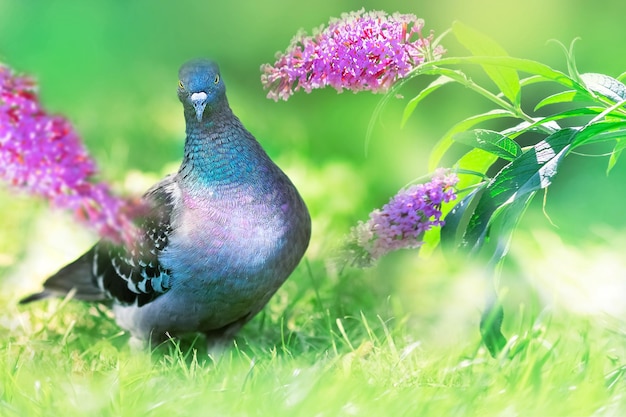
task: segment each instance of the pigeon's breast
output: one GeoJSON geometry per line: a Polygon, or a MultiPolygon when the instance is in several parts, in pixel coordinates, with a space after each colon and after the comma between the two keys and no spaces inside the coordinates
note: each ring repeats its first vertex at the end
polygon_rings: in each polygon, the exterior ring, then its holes
{"type": "Polygon", "coordinates": [[[175,220],[176,224],[168,248],[161,256],[161,262],[171,269],[174,275],[194,276],[206,280],[208,286],[214,281],[237,278],[244,280],[252,276],[264,275],[283,254],[288,248],[287,244],[290,227],[289,201],[284,201],[279,193],[240,193],[234,198],[207,191],[206,195],[200,198],[182,195],[185,208],[175,220]]]}

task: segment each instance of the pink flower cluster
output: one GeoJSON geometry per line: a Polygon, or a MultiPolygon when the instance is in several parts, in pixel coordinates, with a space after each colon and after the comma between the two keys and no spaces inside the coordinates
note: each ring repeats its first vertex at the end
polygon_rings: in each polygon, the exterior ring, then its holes
{"type": "Polygon", "coordinates": [[[39,102],[36,83],[28,77],[15,74],[9,67],[0,64],[0,178],[15,188],[46,199],[55,207],[71,210],[78,220],[92,228],[104,237],[116,241],[131,241],[135,229],[130,217],[133,210],[128,202],[113,195],[107,184],[91,182],[92,177],[96,172],[96,164],[87,152],[76,132],[67,120],[59,116],[47,114],[39,102]]]}
{"type": "Polygon", "coordinates": [[[458,182],[458,177],[448,170],[439,168],[434,174],[430,182],[423,184],[417,184],[401,190],[381,209],[377,209],[370,213],[369,220],[365,222],[360,222],[351,231],[350,240],[356,266],[368,266],[389,252],[404,248],[419,248],[423,243],[422,237],[424,233],[434,227],[444,226],[444,222],[441,218],[441,205],[456,199],[455,186],[458,182]]]}
{"type": "Polygon", "coordinates": [[[362,9],[358,11],[342,15],[340,19],[332,19],[327,28],[319,28],[311,37],[302,31],[293,38],[285,53],[277,53],[275,65],[265,64],[261,66],[261,82],[268,91],[268,98],[286,100],[296,91],[303,89],[308,93],[313,89],[331,86],[341,92],[344,88],[354,91],[368,90],[374,92],[385,92],[399,79],[404,77],[413,69],[428,59],[438,59],[445,51],[442,47],[432,45],[433,37],[432,33],[427,37],[422,36],[424,21],[411,14],[398,14],[389,15],[380,11],[366,12],[362,9]]]}

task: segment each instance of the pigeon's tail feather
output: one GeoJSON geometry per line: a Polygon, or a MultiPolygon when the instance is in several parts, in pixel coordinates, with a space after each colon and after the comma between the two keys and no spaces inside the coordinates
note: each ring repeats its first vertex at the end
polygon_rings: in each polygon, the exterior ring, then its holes
{"type": "Polygon", "coordinates": [[[92,277],[91,268],[93,257],[93,249],[92,249],[73,262],[64,267],[45,281],[43,291],[26,297],[20,300],[20,304],[24,304],[54,296],[64,296],[72,291],[74,298],[87,301],[101,301],[106,299],[105,294],[96,284],[92,277]]]}
{"type": "Polygon", "coordinates": [[[46,290],[43,291],[38,293],[32,294],[29,296],[22,298],[19,302],[19,304],[25,304],[40,300],[54,296],[55,294],[46,290]]]}

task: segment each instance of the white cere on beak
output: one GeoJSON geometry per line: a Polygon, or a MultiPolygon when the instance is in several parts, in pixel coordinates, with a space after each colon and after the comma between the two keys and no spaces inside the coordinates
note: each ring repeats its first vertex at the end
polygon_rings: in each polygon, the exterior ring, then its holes
{"type": "Polygon", "coordinates": [[[191,99],[193,102],[197,102],[205,100],[207,98],[207,94],[204,92],[196,92],[198,93],[194,93],[191,95],[191,99]]]}

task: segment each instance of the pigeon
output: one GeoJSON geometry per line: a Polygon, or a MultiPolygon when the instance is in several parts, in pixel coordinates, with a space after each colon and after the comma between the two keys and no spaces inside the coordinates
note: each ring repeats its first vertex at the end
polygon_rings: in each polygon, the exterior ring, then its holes
{"type": "Polygon", "coordinates": [[[130,333],[132,340],[152,344],[188,334],[203,333],[211,347],[230,344],[240,328],[262,310],[272,296],[298,265],[308,246],[311,234],[311,222],[308,210],[298,191],[287,176],[269,157],[255,138],[232,112],[227,99],[225,86],[217,63],[204,58],[186,62],[179,70],[178,97],[183,105],[186,129],[183,161],[177,173],[169,175],[148,190],[142,198],[149,211],[137,221],[139,233],[135,243],[123,245],[102,239],[84,254],[47,279],[43,291],[20,300],[22,304],[53,296],[63,296],[71,292],[76,299],[104,303],[111,307],[118,325],[130,333]]]}

